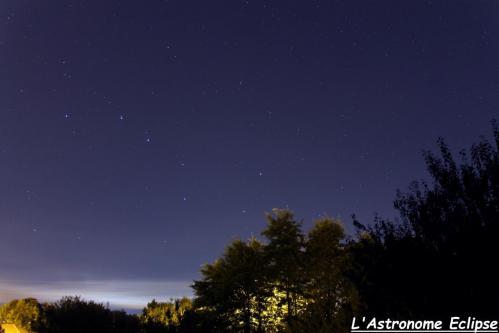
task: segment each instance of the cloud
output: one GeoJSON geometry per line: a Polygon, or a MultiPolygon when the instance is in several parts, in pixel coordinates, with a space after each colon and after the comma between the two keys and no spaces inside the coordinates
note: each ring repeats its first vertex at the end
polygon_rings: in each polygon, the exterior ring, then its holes
{"type": "Polygon", "coordinates": [[[189,286],[193,282],[189,281],[122,280],[113,280],[108,280],[56,281],[58,282],[26,281],[0,280],[0,302],[6,302],[15,298],[32,297],[36,298],[42,302],[48,302],[57,300],[64,296],[78,295],[87,300],[92,300],[101,303],[109,303],[110,307],[128,310],[136,310],[140,309],[153,299],[163,301],[184,296],[192,297],[192,291],[189,286]]]}

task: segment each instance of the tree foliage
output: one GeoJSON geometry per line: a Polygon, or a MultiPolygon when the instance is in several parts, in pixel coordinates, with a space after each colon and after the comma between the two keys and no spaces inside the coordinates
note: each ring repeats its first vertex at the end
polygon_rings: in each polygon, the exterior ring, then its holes
{"type": "Polygon", "coordinates": [[[92,301],[86,301],[79,297],[65,297],[54,303],[49,303],[44,305],[44,311],[46,332],[57,333],[70,332],[75,333],[92,332],[103,333],[132,332],[138,327],[135,318],[129,316],[122,311],[112,311],[103,305],[92,301]]]}
{"type": "Polygon", "coordinates": [[[394,204],[400,213],[401,223],[379,219],[368,229],[358,223],[359,231],[369,234],[351,247],[356,259],[356,275],[366,306],[380,315],[402,317],[439,317],[453,315],[477,315],[494,318],[499,312],[499,275],[493,261],[499,251],[498,234],[499,220],[499,132],[497,126],[493,121],[493,144],[483,139],[466,151],[462,150],[458,161],[443,140],[438,140],[439,154],[425,151],[425,161],[433,182],[414,181],[407,192],[399,192],[394,204]]]}
{"type": "Polygon", "coordinates": [[[306,302],[306,309],[299,321],[295,325],[300,332],[328,332],[345,330],[353,313],[357,309],[358,299],[356,288],[348,278],[346,273],[350,267],[349,256],[345,246],[345,234],[344,229],[339,221],[328,218],[322,218],[317,221],[308,235],[305,245],[305,258],[304,273],[306,277],[306,284],[304,289],[306,302]]]}
{"type": "Polygon", "coordinates": [[[266,242],[262,243],[253,238],[246,242],[235,240],[229,245],[221,258],[202,269],[203,279],[196,281],[193,286],[196,294],[195,305],[199,308],[210,312],[217,320],[217,325],[214,331],[249,332],[313,331],[326,332],[330,329],[345,328],[346,321],[354,307],[351,302],[355,297],[355,289],[343,272],[348,257],[344,246],[345,234],[342,227],[337,221],[326,219],[319,220],[307,237],[302,232],[300,223],[295,221],[291,211],[279,209],[268,215],[268,226],[262,233],[266,238],[266,242]]]}
{"type": "Polygon", "coordinates": [[[42,310],[41,306],[35,298],[26,298],[24,299],[14,300],[1,306],[0,307],[0,323],[9,323],[18,325],[30,331],[35,332],[40,329],[42,318],[42,310]]]}
{"type": "Polygon", "coordinates": [[[284,308],[286,312],[285,316],[285,320],[289,323],[294,320],[303,307],[304,275],[303,269],[304,259],[304,237],[301,224],[295,220],[292,211],[285,209],[274,209],[272,213],[267,215],[268,224],[266,229],[263,230],[262,235],[266,237],[268,242],[265,248],[265,253],[269,275],[268,277],[273,289],[280,298],[278,305],[284,308]]]}
{"type": "Polygon", "coordinates": [[[236,240],[227,247],[223,256],[212,264],[206,265],[202,270],[203,279],[194,282],[193,288],[197,297],[195,301],[196,306],[204,309],[207,313],[211,313],[216,325],[216,329],[220,331],[246,332],[261,331],[267,326],[265,312],[267,299],[270,295],[267,286],[265,268],[265,259],[262,244],[254,238],[247,242],[236,240]]]}
{"type": "Polygon", "coordinates": [[[152,300],[143,310],[140,319],[141,326],[144,333],[165,332],[176,332],[178,331],[186,313],[192,308],[192,303],[190,299],[186,298],[172,300],[169,302],[157,302],[156,300],[152,300]]]}

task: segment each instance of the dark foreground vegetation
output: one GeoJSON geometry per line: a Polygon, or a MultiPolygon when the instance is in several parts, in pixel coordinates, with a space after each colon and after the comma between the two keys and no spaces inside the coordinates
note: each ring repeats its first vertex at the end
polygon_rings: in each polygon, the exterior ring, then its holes
{"type": "Polygon", "coordinates": [[[401,220],[393,221],[378,218],[368,226],[354,220],[356,235],[347,237],[339,221],[328,218],[319,219],[307,233],[289,210],[275,210],[267,216],[268,224],[261,234],[263,239],[237,240],[230,243],[220,258],[202,269],[202,279],[193,283],[194,300],[182,299],[166,303],[150,302],[139,316],[129,315],[122,311],[112,311],[102,305],[75,298],[65,298],[53,304],[41,304],[32,299],[15,301],[3,306],[0,311],[1,322],[17,323],[34,332],[248,332],[347,332],[353,315],[381,317],[395,319],[446,319],[452,316],[472,316],[484,319],[497,319],[499,312],[499,275],[497,267],[499,250],[499,130],[493,122],[493,143],[483,139],[466,151],[462,151],[457,162],[443,141],[439,140],[439,154],[425,153],[424,157],[433,182],[414,182],[406,192],[399,192],[394,203],[401,220]]]}

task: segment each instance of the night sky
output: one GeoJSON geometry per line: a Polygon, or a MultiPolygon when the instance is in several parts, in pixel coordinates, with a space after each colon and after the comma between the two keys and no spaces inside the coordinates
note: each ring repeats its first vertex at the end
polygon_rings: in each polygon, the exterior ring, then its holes
{"type": "Polygon", "coordinates": [[[140,307],[154,297],[161,299],[191,294],[189,286],[202,264],[214,260],[232,238],[256,236],[265,226],[264,213],[275,207],[290,207],[308,229],[316,217],[327,215],[341,218],[351,233],[351,214],[355,213],[363,222],[371,222],[376,212],[389,219],[397,216],[391,205],[397,188],[405,189],[412,179],[427,177],[420,151],[433,148],[439,135],[457,150],[490,133],[489,122],[499,111],[499,1],[181,1],[56,1],[1,0],[0,7],[0,301],[29,295],[45,300],[73,294],[127,308],[140,307]]]}

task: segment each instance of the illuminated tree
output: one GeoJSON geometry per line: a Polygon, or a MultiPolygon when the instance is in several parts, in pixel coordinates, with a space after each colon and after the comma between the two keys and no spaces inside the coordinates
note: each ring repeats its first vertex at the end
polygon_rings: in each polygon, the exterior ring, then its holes
{"type": "Polygon", "coordinates": [[[181,299],[173,300],[170,302],[158,302],[154,300],[147,304],[140,316],[140,320],[143,332],[149,333],[156,332],[176,332],[181,323],[186,312],[192,308],[192,302],[187,298],[183,298],[181,299]]]}
{"type": "Polygon", "coordinates": [[[268,268],[268,278],[271,282],[278,295],[282,295],[279,305],[285,307],[286,311],[286,321],[289,323],[302,309],[304,285],[304,274],[303,270],[304,256],[304,236],[301,229],[301,223],[294,220],[293,214],[290,210],[284,209],[274,209],[272,213],[267,215],[268,224],[266,228],[261,234],[267,238],[268,243],[265,247],[265,255],[268,268]]]}
{"type": "Polygon", "coordinates": [[[42,318],[42,308],[39,302],[33,298],[26,298],[24,299],[17,299],[0,306],[0,323],[6,323],[15,324],[31,332],[38,332],[40,329],[42,318]]]}
{"type": "Polygon", "coordinates": [[[267,297],[270,296],[265,279],[265,260],[262,244],[254,238],[246,243],[239,240],[233,241],[226,249],[223,256],[212,264],[205,265],[202,270],[203,279],[194,283],[193,288],[197,297],[195,301],[196,306],[212,313],[216,318],[216,328],[220,331],[227,330],[233,332],[262,332],[266,325],[265,319],[267,306],[267,297]]]}

